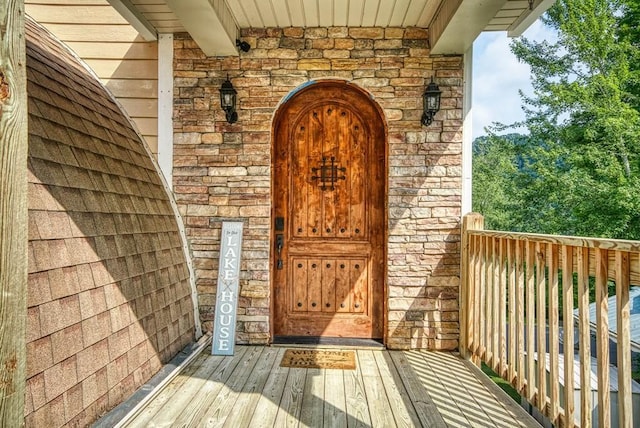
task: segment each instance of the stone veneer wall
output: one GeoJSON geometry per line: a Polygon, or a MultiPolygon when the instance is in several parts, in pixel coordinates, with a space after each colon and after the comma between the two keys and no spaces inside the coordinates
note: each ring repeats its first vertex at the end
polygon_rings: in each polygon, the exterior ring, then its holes
{"type": "Polygon", "coordinates": [[[389,348],[455,349],[458,345],[459,229],[461,197],[462,106],[462,60],[461,56],[431,57],[428,48],[428,31],[415,28],[333,28],[244,29],[241,37],[253,47],[238,57],[206,57],[188,35],[175,36],[174,83],[174,191],[187,227],[195,263],[203,329],[211,331],[215,298],[220,228],[222,219],[242,219],[246,222],[243,253],[237,339],[239,343],[268,343],[270,336],[270,278],[271,130],[274,113],[280,102],[296,88],[312,80],[331,78],[345,79],[368,90],[384,110],[388,123],[388,273],[387,284],[388,336],[385,341],[389,348]],[[429,128],[421,127],[422,93],[432,75],[442,91],[442,108],[429,128]],[[219,89],[228,74],[238,93],[239,121],[228,125],[219,106],[219,89]]]}
{"type": "Polygon", "coordinates": [[[102,414],[128,397],[194,338],[194,319],[189,274],[176,219],[169,197],[145,147],[129,121],[98,80],[59,42],[43,28],[27,20],[27,68],[29,115],[28,249],[27,342],[27,388],[25,400],[25,425],[35,427],[88,426],[102,414]]]}

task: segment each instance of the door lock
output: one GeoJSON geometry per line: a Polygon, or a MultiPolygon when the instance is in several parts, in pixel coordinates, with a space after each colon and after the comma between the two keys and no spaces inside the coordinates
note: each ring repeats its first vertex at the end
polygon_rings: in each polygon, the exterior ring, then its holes
{"type": "Polygon", "coordinates": [[[278,231],[284,231],[285,227],[284,222],[284,217],[276,217],[275,220],[275,229],[278,231]]]}

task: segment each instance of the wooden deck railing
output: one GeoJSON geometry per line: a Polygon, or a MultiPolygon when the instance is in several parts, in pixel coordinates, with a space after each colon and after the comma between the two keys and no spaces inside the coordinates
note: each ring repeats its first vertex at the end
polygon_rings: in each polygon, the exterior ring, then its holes
{"type": "MultiPolygon", "coordinates": [[[[617,311],[618,427],[634,427],[632,409],[629,288],[631,284],[640,284],[640,242],[501,232],[483,230],[483,217],[472,212],[463,219],[462,247],[461,334],[461,353],[477,363],[483,361],[510,383],[533,405],[557,427],[591,427],[597,422],[599,428],[611,427],[610,367],[609,340],[609,311],[617,311]],[[597,404],[591,402],[591,350],[589,311],[589,303],[596,303],[597,404]],[[615,307],[608,307],[609,289],[617,295],[615,307]],[[574,378],[574,359],[577,354],[579,363],[579,379],[574,378]],[[591,421],[594,406],[597,410],[597,421],[591,421]],[[574,326],[574,309],[577,309],[577,330],[574,326]],[[574,406],[575,394],[579,394],[579,406],[574,406]],[[578,352],[573,346],[576,335],[578,339],[578,352]],[[579,393],[569,386],[580,384],[579,393]],[[564,347],[560,353],[561,330],[564,347]]],[[[636,424],[640,423],[636,414],[636,424]]]]}

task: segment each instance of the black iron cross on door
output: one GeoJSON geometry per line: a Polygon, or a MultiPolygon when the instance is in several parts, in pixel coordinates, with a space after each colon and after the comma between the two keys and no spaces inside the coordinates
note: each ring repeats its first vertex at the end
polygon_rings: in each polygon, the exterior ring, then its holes
{"type": "Polygon", "coordinates": [[[318,180],[322,190],[325,191],[327,188],[327,184],[330,184],[330,189],[335,191],[335,182],[346,179],[345,173],[347,168],[338,166],[335,161],[335,157],[331,156],[329,165],[327,162],[327,158],[323,156],[321,167],[311,167],[312,173],[316,174],[320,171],[320,175],[314,175],[310,178],[314,180],[318,180]],[[342,175],[338,175],[339,172],[344,174],[342,175]]]}

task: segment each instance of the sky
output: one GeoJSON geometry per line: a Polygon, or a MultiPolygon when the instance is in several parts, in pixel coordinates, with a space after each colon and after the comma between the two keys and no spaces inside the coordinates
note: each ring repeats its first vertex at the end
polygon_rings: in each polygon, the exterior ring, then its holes
{"type": "MultiPolygon", "coordinates": [[[[484,32],[475,40],[473,54],[473,84],[472,101],[473,139],[486,134],[485,127],[489,126],[494,122],[508,124],[524,119],[519,92],[521,90],[528,94],[533,93],[530,81],[530,70],[527,65],[519,62],[511,52],[509,46],[510,39],[505,32],[484,32]]],[[[530,39],[539,41],[545,39],[554,40],[554,33],[537,21],[523,35],[530,39]]]]}

